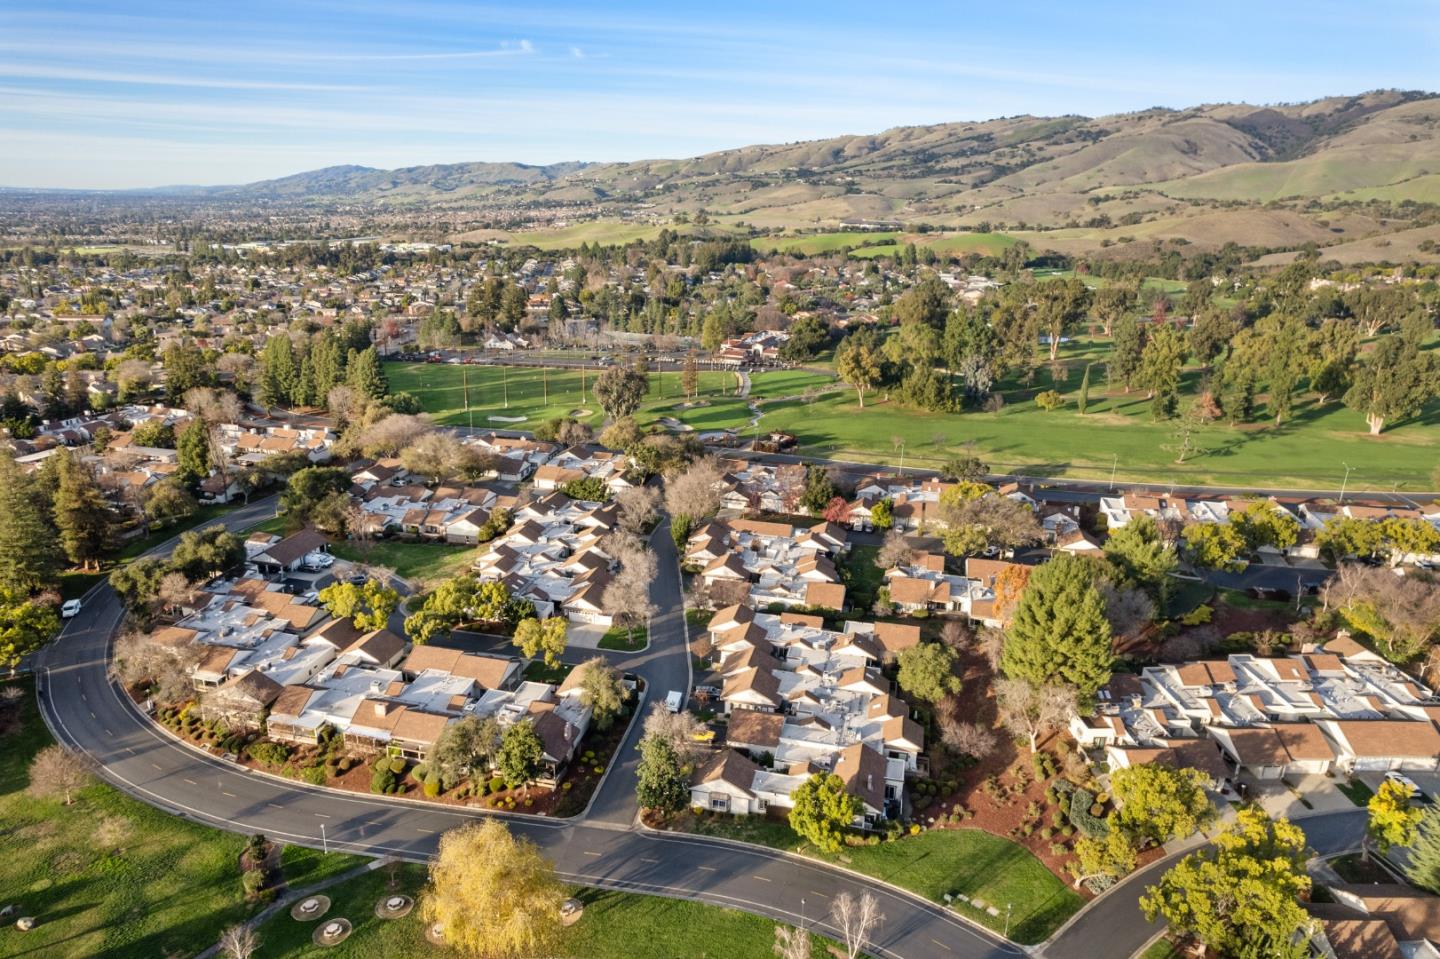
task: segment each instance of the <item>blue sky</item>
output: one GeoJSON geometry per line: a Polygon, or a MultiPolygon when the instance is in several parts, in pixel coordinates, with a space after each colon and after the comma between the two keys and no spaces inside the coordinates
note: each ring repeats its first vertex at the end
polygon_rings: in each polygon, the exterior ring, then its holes
{"type": "Polygon", "coordinates": [[[84,3],[71,0],[5,0],[0,5],[0,185],[97,188],[245,182],[343,162],[385,167],[473,160],[617,160],[686,156],[735,146],[879,131],[889,127],[1020,114],[1103,113],[1221,101],[1278,102],[1385,87],[1440,89],[1440,19],[1424,0],[1354,3],[1209,0],[1205,4],[1146,2],[874,3],[670,3],[504,4],[387,0],[84,3]]]}

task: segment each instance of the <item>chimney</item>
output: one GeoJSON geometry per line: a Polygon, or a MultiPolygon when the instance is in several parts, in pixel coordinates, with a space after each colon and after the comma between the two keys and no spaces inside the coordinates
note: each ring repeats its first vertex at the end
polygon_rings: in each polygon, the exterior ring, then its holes
{"type": "Polygon", "coordinates": [[[870,774],[866,774],[866,788],[867,792],[873,791],[873,776],[870,774]]]}
{"type": "Polygon", "coordinates": [[[375,702],[373,707],[375,715],[382,718],[386,716],[389,710],[389,704],[384,702],[375,702]]]}

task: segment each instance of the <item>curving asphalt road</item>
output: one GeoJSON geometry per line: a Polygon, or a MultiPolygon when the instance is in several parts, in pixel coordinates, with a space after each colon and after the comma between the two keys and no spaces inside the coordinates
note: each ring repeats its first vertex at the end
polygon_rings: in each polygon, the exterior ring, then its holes
{"type": "MultiPolygon", "coordinates": [[[[498,815],[542,848],[566,881],[618,890],[696,900],[736,908],[836,935],[826,920],[831,898],[844,891],[874,893],[886,918],[866,951],[888,959],[991,959],[1020,954],[1022,950],[917,896],[827,865],[741,843],[645,830],[637,825],[634,795],[636,725],[584,817],[555,821],[331,791],[265,775],[223,762],[175,739],[140,713],[110,676],[107,655],[124,612],[114,592],[103,583],[88,593],[83,610],[39,657],[37,688],[42,714],[57,739],[92,756],[101,776],[130,795],[174,814],[205,825],[247,834],[258,832],[294,844],[424,862],[434,853],[441,833],[482,815],[498,815]]],[[[678,567],[667,524],[660,525],[652,540],[661,567],[651,597],[661,612],[653,619],[650,648],[639,654],[613,656],[616,664],[642,675],[652,693],[689,688],[689,666],[678,567]]],[[[240,530],[274,514],[273,498],[232,511],[223,523],[240,530]]],[[[165,556],[173,547],[173,540],[152,552],[165,556]]]]}

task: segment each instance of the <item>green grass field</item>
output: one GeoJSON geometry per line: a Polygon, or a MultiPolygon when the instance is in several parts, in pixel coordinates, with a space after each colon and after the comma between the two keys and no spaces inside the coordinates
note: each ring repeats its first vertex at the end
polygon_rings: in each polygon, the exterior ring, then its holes
{"type": "MultiPolygon", "coordinates": [[[[582,376],[579,370],[412,363],[385,364],[392,390],[415,393],[424,409],[441,424],[530,429],[550,418],[587,410],[580,419],[597,429],[605,420],[591,392],[581,394],[582,376]],[[525,416],[525,421],[513,423],[490,419],[494,417],[525,416]],[[471,410],[464,408],[467,379],[471,410]]],[[[739,380],[733,372],[701,371],[699,389],[704,405],[687,407],[681,392],[681,372],[651,372],[651,391],[636,417],[645,426],[664,416],[672,417],[699,430],[743,427],[750,417],[747,401],[735,395],[739,380]]],[[[806,389],[831,386],[833,377],[803,370],[778,370],[752,374],[752,395],[758,399],[802,395],[806,389]]],[[[597,369],[583,375],[585,390],[592,391],[597,369]]]]}
{"type": "Polygon", "coordinates": [[[479,555],[476,547],[443,543],[373,542],[368,544],[346,541],[334,543],[331,551],[342,559],[390,569],[420,590],[432,589],[472,563],[479,555]]]}
{"type": "Polygon", "coordinates": [[[895,256],[903,245],[913,243],[918,247],[928,247],[941,255],[961,255],[972,252],[987,255],[997,255],[1017,241],[1012,237],[995,233],[916,234],[893,231],[840,231],[794,236],[769,236],[752,238],[751,243],[756,250],[763,252],[779,251],[810,256],[836,252],[847,247],[851,249],[851,255],[858,258],[870,258],[882,256],[895,256]]]}
{"type": "MultiPolygon", "coordinates": [[[[701,955],[758,957],[771,955],[776,923],[747,913],[688,901],[583,889],[575,893],[585,906],[579,922],[564,931],[557,955],[569,959],[672,959],[701,955]]],[[[316,923],[300,923],[284,913],[266,922],[259,930],[261,945],[255,959],[297,959],[323,956],[329,959],[433,956],[448,959],[461,954],[432,945],[426,940],[418,908],[402,919],[382,920],[373,915],[376,902],[392,893],[384,870],[352,879],[327,891],[333,902],[326,917],[344,917],[352,922],[354,932],[340,945],[323,949],[311,943],[316,923]]],[[[427,875],[423,866],[405,865],[396,878],[400,893],[418,898],[427,875]]],[[[821,955],[826,939],[814,936],[815,955],[821,955]]]]}
{"type": "MultiPolygon", "coordinates": [[[[30,683],[16,683],[27,695],[0,718],[0,899],[39,921],[29,934],[0,927],[0,954],[58,959],[142,959],[193,954],[217,939],[222,929],[252,912],[242,899],[238,861],[245,837],[197,826],[133,800],[107,785],[95,784],[80,790],[73,805],[26,795],[31,757],[52,741],[37,712],[30,683]]],[[[282,861],[300,882],[311,882],[356,864],[354,857],[287,850],[282,861]]]]}
{"type": "Polygon", "coordinates": [[[1087,415],[1079,416],[1072,396],[1065,408],[1047,413],[1012,391],[1005,391],[1010,402],[999,412],[934,413],[899,407],[872,393],[861,411],[853,391],[829,395],[809,404],[793,400],[766,407],[760,425],[763,430],[778,429],[796,434],[805,453],[897,465],[899,453],[894,438],[904,441],[906,464],[938,466],[957,448],[971,442],[993,470],[1096,479],[1115,475],[1121,479],[1270,487],[1339,488],[1346,463],[1360,466],[1350,476],[1350,490],[1428,489],[1440,439],[1440,403],[1433,404],[1417,421],[1391,428],[1379,437],[1369,436],[1359,415],[1335,402],[1317,410],[1308,400],[1299,404],[1295,418],[1278,429],[1267,423],[1248,424],[1242,430],[1216,424],[1200,431],[1195,442],[1211,451],[1175,464],[1173,424],[1152,422],[1144,393],[1106,395],[1093,387],[1087,415]]]}
{"type": "Polygon", "coordinates": [[[936,902],[943,902],[943,895],[960,893],[999,907],[999,917],[957,902],[956,911],[996,931],[1004,931],[1006,904],[1010,904],[1010,938],[1028,944],[1042,941],[1082,906],[1082,899],[1027,850],[1009,840],[975,829],[933,830],[892,842],[846,848],[839,856],[821,855],[808,846],[784,823],[759,817],[707,816],[691,820],[690,830],[803,853],[887,881],[936,902]]]}

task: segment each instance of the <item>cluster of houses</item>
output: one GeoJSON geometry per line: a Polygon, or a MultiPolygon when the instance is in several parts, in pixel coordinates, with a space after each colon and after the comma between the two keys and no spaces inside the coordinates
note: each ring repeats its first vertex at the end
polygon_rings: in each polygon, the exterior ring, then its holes
{"type": "Polygon", "coordinates": [[[846,529],[824,520],[810,527],[796,527],[786,523],[734,518],[712,521],[692,531],[684,548],[684,563],[696,572],[712,605],[743,602],[762,609],[770,606],[844,609],[846,589],[835,563],[849,547],[846,529]]]}
{"type": "Polygon", "coordinates": [[[383,459],[352,472],[352,493],[363,516],[363,533],[375,537],[402,534],[422,539],[473,545],[479,542],[480,534],[497,508],[513,509],[519,501],[512,495],[501,495],[489,488],[481,486],[427,486],[412,482],[405,466],[397,459],[383,459]]]}
{"type": "MultiPolygon", "coordinates": [[[[436,646],[412,646],[405,638],[385,628],[361,631],[348,619],[334,619],[312,601],[283,591],[279,585],[256,577],[216,582],[196,591],[181,604],[182,619],[153,633],[150,641],[167,648],[198,646],[204,653],[190,675],[206,716],[224,720],[230,727],[262,730],[272,741],[313,745],[327,726],[341,735],[347,747],[359,753],[388,752],[423,761],[449,723],[463,716],[495,717],[503,727],[530,719],[544,746],[542,782],[553,783],[563,772],[590,724],[590,710],[580,700],[577,677],[559,685],[521,681],[521,661],[511,657],[474,654],[436,646]]],[[[306,553],[315,543],[297,540],[292,548],[261,550],[260,556],[276,562],[293,552],[306,553]]]]}
{"type": "Polygon", "coordinates": [[[511,529],[493,540],[474,564],[475,575],[483,582],[503,582],[513,595],[531,601],[541,619],[560,614],[575,623],[609,627],[614,621],[603,596],[612,581],[616,558],[606,553],[601,541],[618,526],[619,510],[615,503],[604,504],[574,499],[557,490],[514,510],[511,529]]]}
{"type": "Polygon", "coordinates": [[[1146,667],[1139,675],[1117,673],[1100,695],[1100,707],[1094,715],[1071,717],[1069,728],[1076,741],[1086,748],[1103,749],[1112,769],[1160,761],[1202,769],[1218,788],[1235,782],[1241,773],[1262,781],[1297,776],[1400,770],[1433,771],[1440,767],[1440,704],[1427,687],[1342,633],[1323,646],[1289,657],[1267,658],[1244,653],[1218,660],[1146,667]]]}
{"type": "Polygon", "coordinates": [[[631,464],[626,454],[596,446],[588,445],[581,447],[571,447],[556,452],[534,472],[533,479],[535,488],[543,492],[553,491],[573,482],[593,478],[601,480],[612,496],[634,485],[627,475],[631,464]]]}
{"type": "Polygon", "coordinates": [[[716,701],[728,718],[725,745],[700,762],[692,781],[691,802],[697,808],[743,815],[789,808],[793,791],[815,772],[837,774],[863,807],[855,825],[872,825],[903,812],[905,778],[926,772],[924,733],[879,667],[921,640],[918,626],[847,622],[842,631],[825,629],[819,616],[794,613],[765,614],[743,604],[720,609],[692,648],[708,667],[698,689],[716,701]]]}
{"type": "Polygon", "coordinates": [[[1440,959],[1440,897],[1397,883],[1354,884],[1337,882],[1324,884],[1330,895],[1331,902],[1308,902],[1303,905],[1316,922],[1310,941],[1317,955],[1326,959],[1440,959]]]}
{"type": "Polygon", "coordinates": [[[781,362],[780,350],[791,337],[787,332],[776,330],[761,330],[725,340],[714,352],[713,359],[718,364],[737,367],[763,365],[777,365],[781,362]]]}

